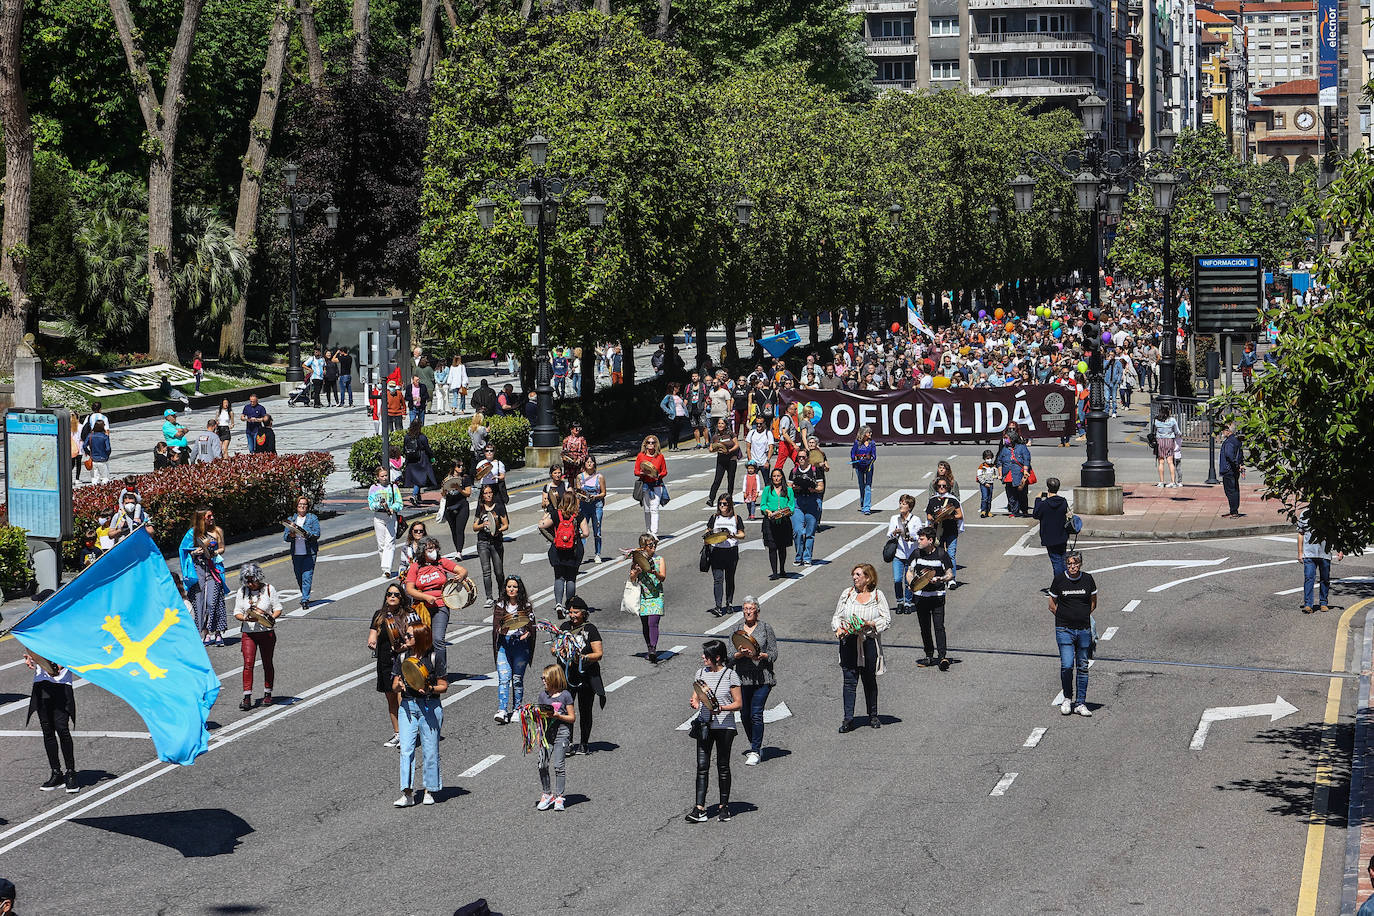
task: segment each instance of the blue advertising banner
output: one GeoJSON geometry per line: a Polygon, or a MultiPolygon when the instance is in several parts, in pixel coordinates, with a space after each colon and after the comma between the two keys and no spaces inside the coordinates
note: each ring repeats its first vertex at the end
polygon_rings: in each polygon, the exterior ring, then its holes
{"type": "Polygon", "coordinates": [[[1319,37],[1318,48],[1319,105],[1334,107],[1338,105],[1338,53],[1339,31],[1338,4],[1336,0],[1318,0],[1319,37]]]}

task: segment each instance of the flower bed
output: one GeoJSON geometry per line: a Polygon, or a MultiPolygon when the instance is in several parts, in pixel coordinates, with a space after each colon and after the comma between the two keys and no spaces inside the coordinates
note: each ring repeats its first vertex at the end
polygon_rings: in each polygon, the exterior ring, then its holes
{"type": "MultiPolygon", "coordinates": [[[[451,468],[455,458],[461,456],[467,460],[471,471],[471,446],[468,434],[469,418],[426,426],[424,431],[430,445],[436,478],[442,480],[451,468]]],[[[530,429],[529,423],[523,417],[495,417],[488,420],[488,440],[495,448],[496,457],[510,468],[522,464],[530,429]]],[[[380,438],[374,435],[359,439],[351,448],[349,456],[349,468],[352,479],[360,486],[367,487],[375,481],[376,470],[382,463],[380,438]]],[[[404,437],[402,432],[393,432],[390,437],[389,442],[400,452],[404,437]]]]}

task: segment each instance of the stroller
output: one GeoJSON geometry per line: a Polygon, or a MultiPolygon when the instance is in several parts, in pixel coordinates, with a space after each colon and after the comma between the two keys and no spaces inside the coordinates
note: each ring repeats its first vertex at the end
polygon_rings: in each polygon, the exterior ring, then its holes
{"type": "Polygon", "coordinates": [[[310,385],[306,382],[302,381],[295,390],[293,390],[288,399],[287,407],[300,406],[309,406],[310,394],[310,385]]]}

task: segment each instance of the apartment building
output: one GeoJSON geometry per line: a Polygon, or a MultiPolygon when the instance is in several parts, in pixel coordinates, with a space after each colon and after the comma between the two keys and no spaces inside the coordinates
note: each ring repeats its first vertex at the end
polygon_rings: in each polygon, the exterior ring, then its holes
{"type": "Polygon", "coordinates": [[[1245,2],[1241,0],[1214,0],[1213,9],[1244,29],[1248,82],[1251,93],[1295,80],[1317,78],[1317,10],[1315,0],[1270,0],[1266,2],[1245,2]]]}

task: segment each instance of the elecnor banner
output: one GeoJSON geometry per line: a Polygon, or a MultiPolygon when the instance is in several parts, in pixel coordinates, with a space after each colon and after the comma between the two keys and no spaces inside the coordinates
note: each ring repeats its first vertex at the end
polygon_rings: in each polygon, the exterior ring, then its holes
{"type": "Polygon", "coordinates": [[[1338,103],[1338,53],[1339,31],[1338,6],[1337,0],[1318,0],[1318,62],[1319,92],[1318,104],[1324,107],[1336,107],[1338,103]]]}
{"type": "Polygon", "coordinates": [[[851,444],[861,427],[869,426],[878,444],[986,442],[999,438],[1011,422],[1017,423],[1024,438],[1061,437],[1074,431],[1074,392],[1058,385],[1036,385],[1024,387],[945,389],[917,389],[886,392],[867,392],[786,390],[780,393],[785,404],[810,405],[814,411],[813,425],[822,444],[851,444]]]}

